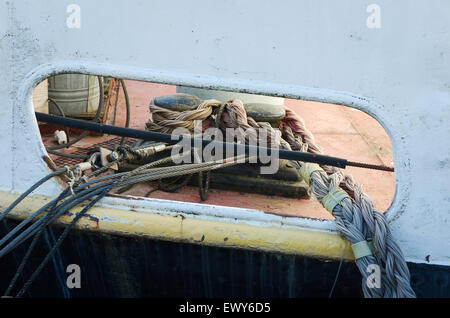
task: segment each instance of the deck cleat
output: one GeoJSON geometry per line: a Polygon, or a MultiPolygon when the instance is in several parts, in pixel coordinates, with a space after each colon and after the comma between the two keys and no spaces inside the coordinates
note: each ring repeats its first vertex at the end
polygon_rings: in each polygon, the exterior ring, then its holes
{"type": "Polygon", "coordinates": [[[203,101],[196,96],[182,93],[176,93],[178,94],[165,95],[154,98],[151,102],[151,104],[174,111],[179,111],[179,112],[196,109],[203,101]]]}
{"type": "Polygon", "coordinates": [[[245,109],[248,117],[252,117],[256,122],[268,122],[273,128],[278,128],[281,120],[285,117],[285,111],[283,107],[279,105],[263,103],[248,103],[243,105],[245,109]]]}
{"type": "MultiPolygon", "coordinates": [[[[272,127],[277,128],[280,122],[285,116],[285,109],[280,105],[264,103],[245,103],[244,107],[247,113],[248,117],[252,117],[256,122],[266,122],[270,123],[272,127]]],[[[182,112],[196,109],[203,101],[194,95],[180,93],[175,94],[160,96],[153,99],[150,104],[174,111],[182,112]]]]}

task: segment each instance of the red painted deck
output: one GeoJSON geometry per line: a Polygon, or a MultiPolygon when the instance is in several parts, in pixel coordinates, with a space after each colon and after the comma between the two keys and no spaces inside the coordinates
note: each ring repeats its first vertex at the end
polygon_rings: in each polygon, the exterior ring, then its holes
{"type": "MultiPolygon", "coordinates": [[[[284,103],[302,117],[316,138],[316,143],[322,147],[327,155],[345,158],[349,160],[376,164],[393,165],[392,152],[390,140],[385,131],[377,121],[365,113],[351,108],[328,104],[298,100],[286,99],[284,103]]],[[[302,200],[273,196],[218,190],[212,189],[205,204],[211,204],[256,209],[269,213],[316,218],[333,218],[316,200],[302,200]]],[[[377,209],[384,212],[389,206],[393,198],[395,190],[394,173],[349,167],[345,172],[352,175],[358,183],[362,184],[364,190],[372,199],[377,209]]],[[[143,129],[150,116],[148,105],[151,99],[157,96],[176,93],[175,86],[133,81],[126,81],[131,107],[131,128],[143,129]]],[[[158,191],[151,193],[150,197],[155,198],[201,203],[197,188],[188,186],[176,193],[169,193],[158,191]]],[[[122,194],[144,195],[154,186],[150,184],[139,184],[122,194]]],[[[118,104],[116,125],[125,125],[125,109],[123,96],[121,91],[121,97],[118,104]]],[[[76,144],[80,146],[87,146],[112,137],[105,136],[101,137],[88,137],[76,144]]],[[[51,143],[53,138],[43,138],[46,144],[51,143]]]]}

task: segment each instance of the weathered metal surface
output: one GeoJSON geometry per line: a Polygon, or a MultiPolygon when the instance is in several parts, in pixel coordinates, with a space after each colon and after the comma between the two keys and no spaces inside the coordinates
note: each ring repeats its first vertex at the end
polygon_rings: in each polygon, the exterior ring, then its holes
{"type": "MultiPolygon", "coordinates": [[[[379,121],[391,137],[396,173],[396,195],[387,213],[393,235],[409,261],[450,265],[449,196],[445,189],[450,188],[450,142],[449,136],[450,106],[450,63],[449,20],[450,2],[444,0],[424,1],[376,1],[381,9],[381,28],[368,27],[367,1],[358,0],[345,2],[329,0],[318,3],[306,0],[290,1],[278,6],[268,1],[229,1],[222,3],[200,1],[194,8],[190,2],[144,1],[115,2],[113,7],[106,1],[77,0],[80,10],[80,29],[65,22],[71,16],[64,1],[43,5],[44,1],[0,1],[0,59],[2,63],[0,73],[0,134],[2,138],[2,160],[4,168],[0,173],[0,189],[5,192],[22,192],[50,170],[42,159],[46,152],[41,142],[31,103],[32,88],[48,76],[63,72],[94,74],[156,82],[302,99],[345,105],[365,111],[379,121]],[[99,7],[109,19],[122,21],[124,26],[111,38],[98,17],[99,7]],[[266,16],[283,15],[283,23],[266,16]],[[233,23],[216,23],[232,19],[233,23]],[[250,40],[252,49],[235,49],[248,47],[250,40]],[[149,18],[148,12],[158,12],[149,18]],[[167,26],[168,20],[177,22],[167,26]],[[191,16],[184,20],[187,11],[191,16]]],[[[334,222],[299,218],[294,228],[315,232],[335,232],[334,222]]],[[[181,211],[187,204],[176,202],[157,202],[142,200],[136,204],[142,210],[159,210],[158,204],[181,211]]],[[[193,209],[205,219],[223,216],[226,210],[198,204],[193,209]]],[[[38,189],[38,193],[52,195],[58,194],[61,189],[56,180],[38,189]]],[[[268,214],[260,213],[253,222],[262,227],[268,220],[268,214]]],[[[118,198],[114,209],[120,209],[128,204],[118,198]]],[[[328,253],[338,255],[339,251],[329,248],[328,253]]]]}
{"type": "MultiPolygon", "coordinates": [[[[290,254],[299,254],[330,259],[339,259],[345,246],[345,242],[342,237],[326,230],[324,223],[321,230],[317,231],[302,227],[302,218],[276,215],[262,212],[258,210],[206,204],[199,204],[141,197],[113,195],[104,198],[101,205],[96,205],[88,212],[97,218],[97,222],[92,222],[91,218],[80,218],[75,228],[113,234],[120,236],[149,238],[188,243],[201,243],[205,245],[249,249],[255,249],[268,252],[280,252],[290,254]],[[261,221],[261,213],[264,217],[261,221]]],[[[21,202],[21,208],[10,216],[16,219],[24,219],[43,205],[48,203],[49,197],[40,195],[33,195],[21,202]]],[[[57,220],[57,224],[68,224],[80,208],[72,208],[71,213],[61,217],[57,220]]],[[[13,202],[18,196],[0,192],[1,197],[7,202],[13,202]]],[[[348,248],[344,259],[353,260],[353,254],[348,248]]],[[[0,201],[0,209],[6,209],[6,203],[0,201]]]]}
{"type": "MultiPolygon", "coordinates": [[[[310,197],[308,185],[302,181],[298,181],[278,180],[271,178],[266,178],[250,177],[246,175],[231,174],[219,171],[211,173],[211,188],[226,189],[236,191],[241,191],[253,193],[257,193],[267,195],[276,195],[282,197],[300,198],[305,199],[310,197]]],[[[193,184],[198,184],[194,177],[193,184]]]]}
{"type": "Polygon", "coordinates": [[[156,97],[152,102],[156,105],[170,110],[177,111],[183,111],[196,109],[201,103],[203,101],[196,96],[192,95],[179,93],[180,94],[175,94],[156,97]]]}
{"type": "Polygon", "coordinates": [[[280,122],[285,116],[285,111],[283,107],[279,105],[270,104],[264,103],[245,103],[244,106],[247,113],[247,116],[251,117],[258,122],[268,122],[274,127],[278,127],[280,122]]]}
{"type": "Polygon", "coordinates": [[[191,87],[177,86],[176,91],[179,93],[184,93],[191,94],[195,95],[204,100],[211,99],[216,99],[223,102],[229,99],[240,99],[244,103],[262,102],[266,103],[279,105],[283,105],[284,101],[284,98],[264,95],[241,93],[234,91],[226,91],[211,89],[206,89],[191,87]]]}

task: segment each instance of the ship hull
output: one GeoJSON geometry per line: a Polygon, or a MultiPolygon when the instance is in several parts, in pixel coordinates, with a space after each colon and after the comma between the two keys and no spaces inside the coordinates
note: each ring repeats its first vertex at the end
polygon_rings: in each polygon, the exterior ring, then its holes
{"type": "MultiPolygon", "coordinates": [[[[226,298],[249,297],[275,298],[282,297],[328,297],[332,287],[339,264],[339,260],[329,260],[303,256],[253,250],[164,241],[134,236],[122,236],[86,230],[72,230],[59,250],[60,256],[49,262],[25,295],[27,297],[130,297],[222,297],[226,298]],[[67,288],[66,281],[70,274],[64,271],[70,263],[80,265],[80,276],[81,288],[67,288]]],[[[411,284],[418,297],[450,297],[450,267],[427,264],[407,263],[411,273],[411,284]]],[[[361,276],[354,262],[344,261],[332,297],[362,297],[361,286],[361,276]]],[[[0,287],[3,292],[19,265],[28,243],[5,257],[0,264],[0,287]]],[[[47,253],[48,247],[42,239],[17,284],[20,288],[47,253]]],[[[15,225],[16,221],[9,220],[0,225],[1,237],[15,225]]],[[[57,226],[52,228],[57,237],[61,232],[63,227],[57,226]]]]}

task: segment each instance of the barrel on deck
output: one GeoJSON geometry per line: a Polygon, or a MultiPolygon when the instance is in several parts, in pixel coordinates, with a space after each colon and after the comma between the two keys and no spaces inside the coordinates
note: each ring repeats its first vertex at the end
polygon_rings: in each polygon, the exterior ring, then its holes
{"type": "Polygon", "coordinates": [[[48,96],[50,100],[49,105],[49,114],[62,115],[52,100],[55,101],[62,109],[65,115],[70,117],[93,118],[97,111],[99,104],[100,91],[97,77],[81,74],[62,74],[53,76],[48,79],[48,96]]]}

